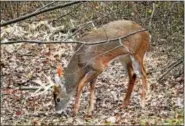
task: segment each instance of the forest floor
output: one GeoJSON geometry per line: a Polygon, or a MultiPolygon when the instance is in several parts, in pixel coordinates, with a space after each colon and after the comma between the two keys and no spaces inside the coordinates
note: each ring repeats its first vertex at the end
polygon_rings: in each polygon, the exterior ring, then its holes
{"type": "MultiPolygon", "coordinates": [[[[66,65],[70,58],[73,52],[73,47],[76,45],[68,44],[49,44],[51,45],[20,43],[22,44],[1,45],[1,59],[2,75],[1,80],[2,84],[1,95],[1,124],[6,125],[18,125],[31,124],[35,125],[40,124],[55,124],[53,125],[61,124],[79,124],[83,125],[94,124],[105,124],[109,125],[120,124],[130,125],[137,124],[145,125],[149,124],[162,125],[170,125],[174,124],[183,125],[184,111],[183,101],[184,97],[184,91],[183,84],[184,86],[183,74],[178,74],[179,71],[183,71],[183,64],[180,65],[168,75],[165,79],[160,82],[157,81],[161,75],[161,72],[164,68],[178,59],[178,51],[169,51],[170,49],[177,50],[179,46],[175,46],[174,44],[164,44],[160,45],[156,44],[151,44],[151,49],[147,54],[144,61],[147,73],[147,79],[150,89],[147,99],[146,106],[142,109],[140,104],[141,100],[141,92],[142,86],[141,79],[137,78],[137,82],[131,97],[131,102],[128,107],[124,109],[120,109],[120,105],[122,104],[127,88],[128,78],[120,62],[116,61],[112,62],[109,66],[98,78],[95,91],[96,101],[92,119],[86,120],[84,117],[88,108],[89,94],[89,86],[86,86],[82,94],[80,107],[78,115],[76,117],[72,117],[72,107],[74,103],[74,97],[71,101],[67,109],[68,115],[66,116],[58,116],[55,114],[52,94],[50,91],[46,94],[33,97],[29,97],[33,92],[29,90],[18,90],[19,86],[26,86],[35,85],[31,80],[39,79],[44,80],[42,73],[52,77],[56,72],[58,62],[59,63],[66,65]]],[[[25,33],[25,34],[17,32],[21,34],[13,36],[9,30],[6,27],[7,32],[3,39],[11,37],[15,40],[20,38],[29,40],[42,37],[38,31],[39,37],[36,32],[31,36],[25,33]],[[28,37],[21,38],[26,35],[28,37]]],[[[165,41],[159,39],[158,43],[165,41]]]]}

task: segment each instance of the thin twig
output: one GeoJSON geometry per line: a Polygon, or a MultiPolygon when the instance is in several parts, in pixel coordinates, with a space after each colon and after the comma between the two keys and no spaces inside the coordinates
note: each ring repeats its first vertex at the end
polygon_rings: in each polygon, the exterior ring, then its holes
{"type": "MultiPolygon", "coordinates": [[[[92,22],[95,22],[104,18],[110,15],[111,14],[113,13],[109,13],[107,14],[106,14],[103,16],[97,18],[91,21],[81,24],[79,24],[76,28],[77,30],[74,32],[72,32],[74,33],[69,36],[68,37],[67,39],[75,35],[77,34],[75,33],[77,33],[90,24],[92,24],[92,22]],[[77,28],[78,28],[79,29],[77,29],[77,28]]],[[[71,30],[70,28],[69,32],[71,30]]],[[[74,29],[73,27],[72,29],[74,29]]],[[[66,40],[66,39],[65,38],[65,40],[66,40]]]]}
{"type": "Polygon", "coordinates": [[[55,19],[51,21],[56,21],[63,17],[67,16],[68,15],[73,12],[80,7],[80,3],[79,5],[70,11],[65,14],[61,15],[62,16],[55,18],[57,19],[55,19]]]}
{"type": "MultiPolygon", "coordinates": [[[[25,86],[21,86],[20,85],[19,90],[36,90],[40,88],[40,86],[30,86],[32,87],[25,86]]],[[[44,89],[42,86],[41,91],[45,89],[45,87],[44,89]]]]}
{"type": "MultiPolygon", "coordinates": [[[[173,65],[172,65],[173,67],[170,68],[170,69],[168,69],[164,74],[161,75],[161,77],[156,81],[161,82],[161,80],[163,80],[163,79],[172,69],[174,69],[176,66],[178,66],[179,64],[183,63],[183,58],[180,59],[178,62],[173,63],[173,65]]],[[[171,66],[171,65],[170,66],[171,66]]]]}
{"type": "Polygon", "coordinates": [[[34,12],[37,12],[51,5],[55,3],[57,1],[52,1],[54,2],[51,2],[45,5],[40,8],[39,8],[34,12]]]}
{"type": "Polygon", "coordinates": [[[139,30],[135,32],[133,32],[127,35],[123,36],[119,38],[107,40],[95,42],[90,43],[92,42],[77,41],[50,41],[46,42],[48,41],[43,41],[29,40],[12,41],[5,42],[3,43],[1,42],[0,44],[12,44],[23,43],[27,42],[26,43],[36,44],[34,43],[39,44],[58,44],[62,43],[69,44],[76,44],[76,43],[80,44],[91,45],[102,44],[108,42],[108,41],[111,42],[117,41],[117,40],[126,38],[137,33],[147,31],[147,29],[141,29],[143,30],[139,30]]]}
{"type": "Polygon", "coordinates": [[[153,2],[153,10],[150,18],[149,25],[149,29],[151,29],[152,20],[154,15],[155,9],[155,2],[153,2]]]}
{"type": "Polygon", "coordinates": [[[160,71],[163,73],[165,71],[167,71],[165,70],[175,66],[179,61],[180,63],[183,58],[181,56],[181,58],[174,62],[164,68],[162,68],[164,69],[160,71]]]}
{"type": "MultiPolygon", "coordinates": [[[[87,26],[93,22],[91,21],[87,22],[88,23],[77,25],[79,26],[76,26],[81,28],[78,29],[65,39],[63,40],[65,41],[76,34],[87,26]],[[80,27],[81,25],[82,27],[80,27]]],[[[74,29],[73,27],[72,29],[74,29]]],[[[69,31],[70,31],[70,30],[69,29],[69,31]]]]}

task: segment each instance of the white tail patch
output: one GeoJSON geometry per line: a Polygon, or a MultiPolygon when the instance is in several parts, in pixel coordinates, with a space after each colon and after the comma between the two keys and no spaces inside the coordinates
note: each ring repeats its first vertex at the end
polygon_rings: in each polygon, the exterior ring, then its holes
{"type": "Polygon", "coordinates": [[[150,43],[152,38],[151,34],[149,34],[149,35],[150,39],[150,43]]]}
{"type": "Polygon", "coordinates": [[[137,75],[139,75],[139,77],[142,77],[142,73],[141,66],[135,58],[131,55],[130,56],[130,57],[132,61],[132,65],[134,70],[137,75]]]}

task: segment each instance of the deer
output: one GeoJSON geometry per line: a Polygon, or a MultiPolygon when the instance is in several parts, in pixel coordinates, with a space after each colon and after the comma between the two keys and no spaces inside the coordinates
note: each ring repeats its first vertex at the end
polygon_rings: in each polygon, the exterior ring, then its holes
{"type": "Polygon", "coordinates": [[[148,88],[146,80],[146,71],[143,63],[144,57],[150,46],[149,45],[151,39],[148,31],[143,29],[140,25],[133,21],[127,20],[117,20],[105,24],[98,28],[88,32],[81,36],[78,40],[88,43],[86,44],[79,44],[75,47],[75,51],[71,58],[66,67],[58,69],[58,77],[57,82],[53,87],[53,96],[55,104],[55,109],[57,113],[61,113],[65,111],[71,98],[75,95],[75,102],[73,112],[73,116],[76,116],[78,112],[80,103],[80,98],[84,87],[88,84],[90,85],[90,100],[88,109],[87,116],[91,117],[93,113],[95,101],[95,87],[97,78],[108,66],[108,64],[118,58],[125,69],[128,75],[129,79],[128,86],[126,91],[126,95],[120,108],[124,108],[129,105],[130,101],[131,94],[133,90],[137,76],[136,77],[136,70],[138,71],[141,79],[142,79],[142,83],[141,106],[145,107],[147,88],[148,88]],[[96,43],[101,41],[103,43],[96,43]]]}

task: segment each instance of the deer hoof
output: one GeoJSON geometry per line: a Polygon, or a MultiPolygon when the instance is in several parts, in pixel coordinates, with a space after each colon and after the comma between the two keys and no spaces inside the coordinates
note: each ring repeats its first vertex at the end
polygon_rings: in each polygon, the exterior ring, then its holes
{"type": "Polygon", "coordinates": [[[75,117],[77,114],[78,113],[74,112],[73,113],[72,117],[75,117]]]}
{"type": "Polygon", "coordinates": [[[87,114],[87,116],[86,114],[84,118],[87,120],[92,119],[93,115],[92,117],[92,114],[87,114]]]}
{"type": "Polygon", "coordinates": [[[130,101],[124,101],[124,103],[119,107],[122,109],[124,109],[129,105],[130,101]]]}
{"type": "Polygon", "coordinates": [[[143,98],[141,102],[141,107],[144,108],[145,108],[146,102],[143,98]]]}
{"type": "Polygon", "coordinates": [[[73,113],[72,117],[75,117],[77,115],[73,113]]]}

